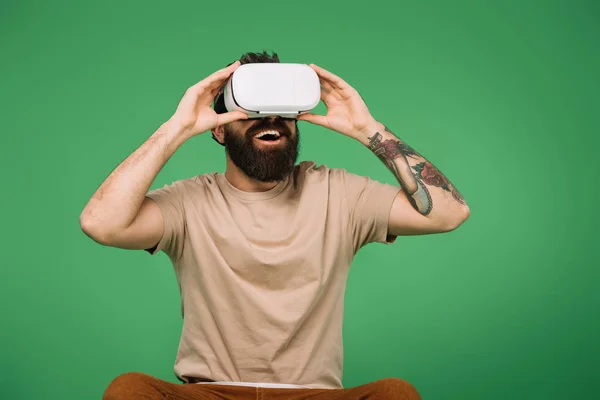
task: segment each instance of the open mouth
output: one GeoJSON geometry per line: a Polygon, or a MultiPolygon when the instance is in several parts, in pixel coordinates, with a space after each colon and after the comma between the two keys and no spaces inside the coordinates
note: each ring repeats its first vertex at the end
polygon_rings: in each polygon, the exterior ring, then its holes
{"type": "Polygon", "coordinates": [[[269,142],[276,142],[280,140],[282,136],[278,131],[272,130],[267,130],[269,131],[264,131],[254,135],[254,138],[262,141],[269,142]]]}

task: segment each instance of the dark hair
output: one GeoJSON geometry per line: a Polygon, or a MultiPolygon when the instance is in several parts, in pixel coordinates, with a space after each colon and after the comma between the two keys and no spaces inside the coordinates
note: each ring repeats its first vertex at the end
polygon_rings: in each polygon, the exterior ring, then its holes
{"type": "MultiPolygon", "coordinates": [[[[278,54],[273,51],[270,56],[266,50],[261,53],[249,52],[243,54],[239,59],[241,64],[258,63],[281,63],[278,54]]],[[[222,91],[217,94],[214,100],[213,107],[218,114],[228,112],[225,108],[223,91],[222,91]]],[[[219,142],[212,132],[212,136],[215,141],[225,147],[225,145],[219,142]]],[[[234,61],[226,65],[228,66],[234,63],[234,61]]]]}
{"type": "Polygon", "coordinates": [[[261,53],[254,53],[250,52],[242,55],[239,60],[241,64],[256,63],[280,63],[279,57],[277,53],[270,55],[265,51],[261,53]]]}

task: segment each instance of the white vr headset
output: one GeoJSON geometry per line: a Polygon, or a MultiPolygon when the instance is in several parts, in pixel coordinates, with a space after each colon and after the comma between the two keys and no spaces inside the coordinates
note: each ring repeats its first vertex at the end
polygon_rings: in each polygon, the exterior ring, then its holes
{"type": "Polygon", "coordinates": [[[318,105],[320,98],[320,84],[318,76],[314,70],[305,64],[282,63],[250,63],[242,65],[236,69],[226,84],[222,93],[215,102],[214,108],[217,113],[222,113],[239,110],[247,114],[249,118],[262,118],[268,116],[279,116],[285,118],[297,118],[298,115],[309,112],[318,105]]]}

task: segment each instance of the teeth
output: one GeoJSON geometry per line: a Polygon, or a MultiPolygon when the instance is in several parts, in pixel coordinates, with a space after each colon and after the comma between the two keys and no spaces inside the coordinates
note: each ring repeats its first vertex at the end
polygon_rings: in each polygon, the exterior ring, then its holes
{"type": "Polygon", "coordinates": [[[272,130],[268,130],[270,131],[259,132],[261,133],[255,135],[255,137],[259,138],[266,135],[270,134],[275,136],[278,138],[280,137],[280,133],[276,131],[272,130]]]}

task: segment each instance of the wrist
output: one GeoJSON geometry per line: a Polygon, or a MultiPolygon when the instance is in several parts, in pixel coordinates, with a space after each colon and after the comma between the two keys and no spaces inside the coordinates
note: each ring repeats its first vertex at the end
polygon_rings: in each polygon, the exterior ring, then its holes
{"type": "Polygon", "coordinates": [[[355,138],[365,145],[368,145],[371,138],[377,133],[381,134],[386,130],[385,125],[374,119],[364,127],[361,131],[357,132],[355,138]]]}
{"type": "Polygon", "coordinates": [[[163,123],[162,127],[167,136],[172,140],[182,140],[184,141],[193,136],[190,132],[187,126],[186,126],[176,119],[169,119],[163,123]]]}
{"type": "Polygon", "coordinates": [[[175,122],[171,120],[163,122],[156,132],[152,136],[164,149],[168,159],[181,145],[187,141],[190,136],[186,132],[186,130],[181,127],[175,122]]]}

